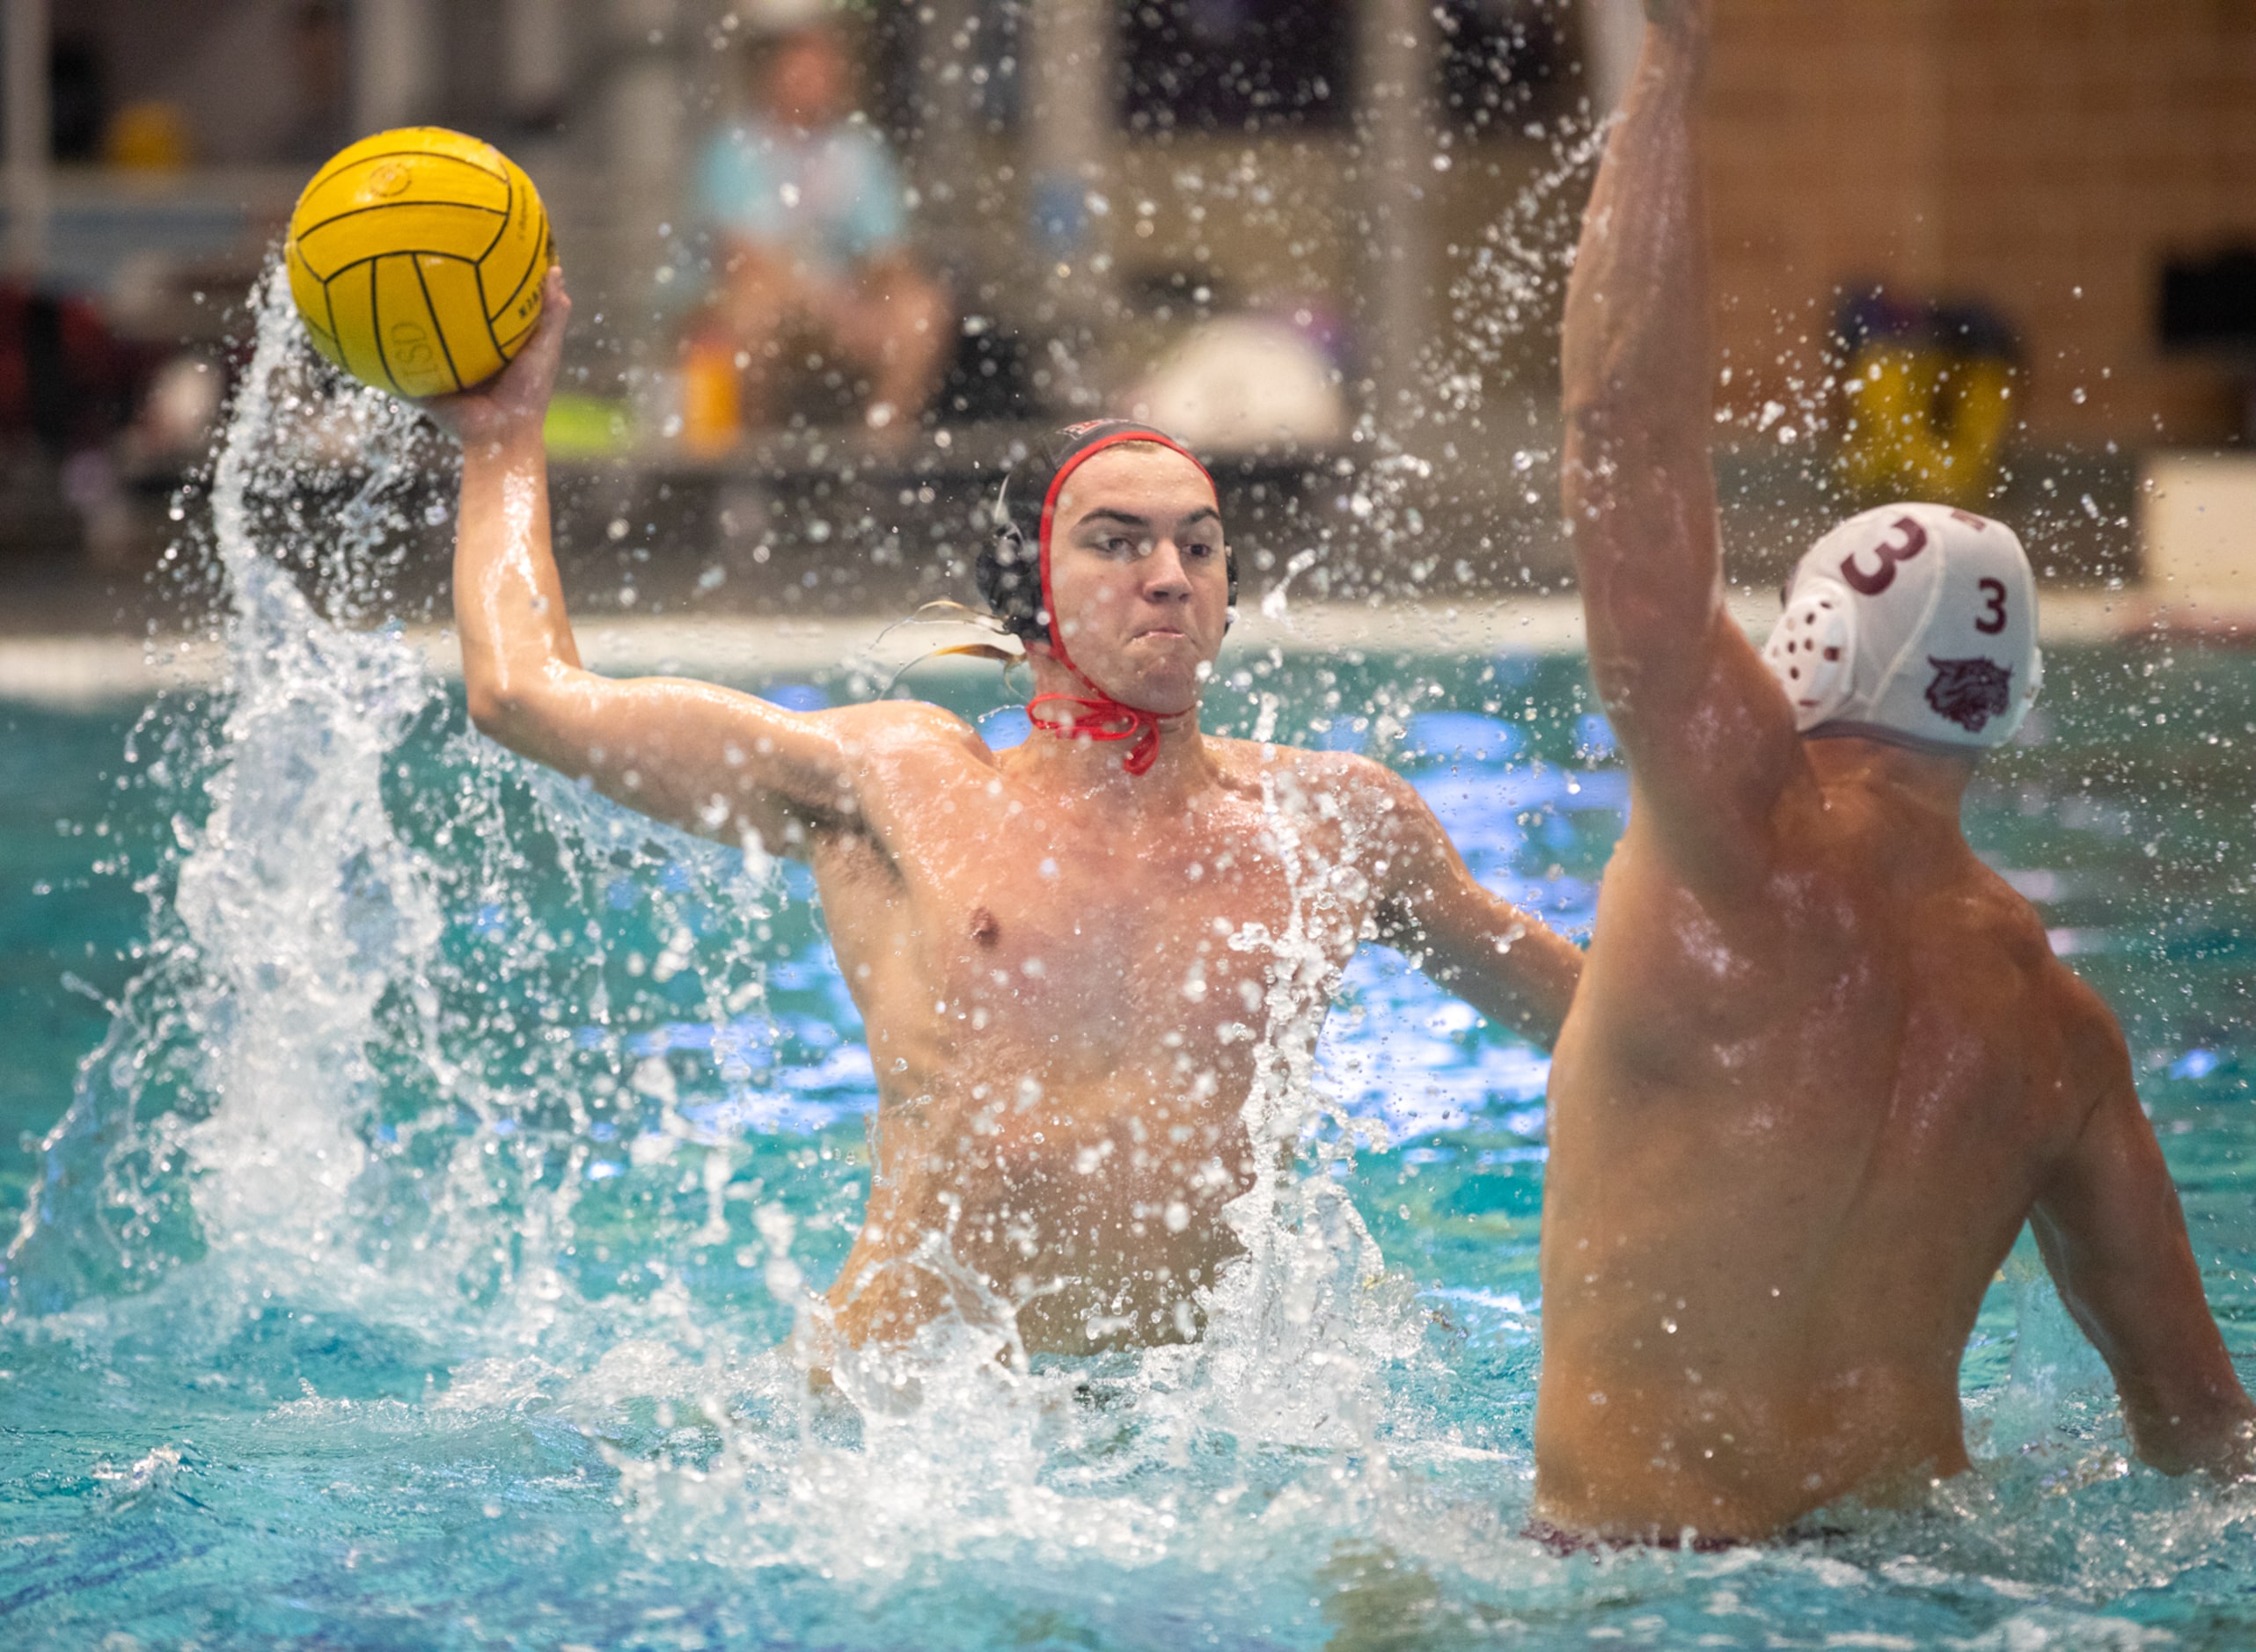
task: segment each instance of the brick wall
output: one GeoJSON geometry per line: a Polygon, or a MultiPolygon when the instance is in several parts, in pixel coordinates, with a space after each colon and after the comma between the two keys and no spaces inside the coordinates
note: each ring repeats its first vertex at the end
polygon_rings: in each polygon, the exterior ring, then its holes
{"type": "Polygon", "coordinates": [[[1815,356],[1840,284],[1883,281],[1907,296],[1983,301],[2018,329],[2028,355],[2027,434],[2039,442],[2214,442],[2238,428],[2242,391],[2221,367],[2163,357],[2154,334],[2159,263],[2171,251],[2204,252],[2230,235],[2256,239],[2256,0],[1720,0],[1710,123],[1720,341],[1733,366],[1735,401],[1787,400],[1823,376],[1815,356]]]}

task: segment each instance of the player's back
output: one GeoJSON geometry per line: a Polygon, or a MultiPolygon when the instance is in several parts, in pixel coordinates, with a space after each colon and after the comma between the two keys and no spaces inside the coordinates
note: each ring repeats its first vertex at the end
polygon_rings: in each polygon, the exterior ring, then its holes
{"type": "Polygon", "coordinates": [[[1635,822],[1608,871],[1587,974],[1554,1064],[1543,1254],[1545,1360],[1537,1419],[1539,1515],[1564,1527],[1627,1537],[1764,1533],[1856,1488],[1866,1494],[1964,1467],[1956,1371],[1984,1290],[2079,1115],[2078,1050],[2113,1034],[2102,1010],[2051,956],[2035,914],[1968,851],[1954,820],[1846,781],[1781,822],[1769,875],[1733,900],[1694,894],[1635,822]]]}
{"type": "Polygon", "coordinates": [[[1965,1466],[1955,1372],[1984,1289],[2025,1216],[2065,1302],[2113,1371],[2133,1450],[2157,1467],[2240,1472],[2256,1453],[2256,1419],[2207,1306],[2182,1212],[2112,1017],[2050,954],[2033,914],[1973,860],[1957,822],[1975,765],[2017,735],[2042,684],[2034,568],[2003,523],[1933,502],[1900,501],[1858,512],[1820,535],[1796,561],[1777,623],[1759,654],[1724,607],[1723,531],[1709,449],[1717,413],[1703,144],[1711,0],[1645,0],[1646,39],[1586,206],[1563,316],[1561,482],[1593,678],[1630,771],[1633,801],[1576,1002],[1555,1052],[1544,1237],[1544,1363],[1536,1420],[1536,1519],[1594,1539],[1761,1536],[1849,1493],[1880,1497],[1965,1466]]]}

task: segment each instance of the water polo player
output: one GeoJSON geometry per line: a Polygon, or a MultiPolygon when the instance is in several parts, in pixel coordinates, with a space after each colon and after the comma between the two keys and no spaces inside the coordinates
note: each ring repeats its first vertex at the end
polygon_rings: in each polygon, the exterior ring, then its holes
{"type": "Polygon", "coordinates": [[[937,706],[888,700],[802,714],[702,682],[605,679],[580,668],[551,551],[541,429],[568,308],[558,280],[536,340],[493,387],[435,406],[464,447],[454,593],[471,714],[487,735],[656,818],[732,843],[747,836],[811,865],[841,969],[865,1022],[879,1089],[868,1210],[831,1301],[847,1336],[898,1341],[952,1307],[990,1325],[1007,1307],[1028,1349],[1072,1351],[1190,1337],[1200,1326],[1202,1295],[1236,1246],[1223,1208],[1251,1182],[1254,1151],[1242,1115],[1259,1065],[1315,1034],[1338,969],[1366,935],[1404,947],[1482,1010],[1548,1042],[1571,999],[1581,960],[1576,949],[1476,883],[1410,786],[1369,760],[1204,735],[1198,700],[1228,622],[1229,557],[1212,481],[1184,450],[1148,428],[1110,423],[1067,430],[1011,479],[982,580],[1035,676],[1034,736],[1002,752],[937,706]]]}
{"type": "Polygon", "coordinates": [[[2137,1097],[2121,1033],[2102,1000],[2052,955],[2039,917],[1972,853],[1959,828],[1960,798],[1979,759],[2018,727],[2040,684],[2034,586],[2019,543],[1998,523],[1922,504],[1863,514],[1823,537],[1800,562],[1778,630],[1760,655],[1724,610],[1708,434],[1713,425],[1698,114],[1708,39],[1708,0],[1649,0],[1645,52],[1585,217],[1564,319],[1565,486],[1594,675],[1632,773],[1630,820],[1605,877],[1584,986],[1556,1051],[1542,1245],[1543,1358],[1535,1422],[1537,1529],[1558,1540],[1725,1541],[1768,1535],[1842,1499],[1906,1500],[1967,1467],[1957,1371],[1986,1289],[2027,1220],[2067,1305],[2113,1369],[2136,1455],[2164,1470],[2245,1468],[2251,1408],[2207,1307],[2174,1188],[2137,1097]]]}

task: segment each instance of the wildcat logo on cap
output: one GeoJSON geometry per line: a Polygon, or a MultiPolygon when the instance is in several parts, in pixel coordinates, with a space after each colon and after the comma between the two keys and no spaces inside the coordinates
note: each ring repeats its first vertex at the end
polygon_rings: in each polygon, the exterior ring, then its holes
{"type": "Polygon", "coordinates": [[[1971,733],[1979,734],[1993,717],[2004,715],[2011,708],[2011,670],[1986,658],[1938,659],[1929,656],[1929,663],[1937,669],[1924,698],[1933,711],[1971,733]]]}

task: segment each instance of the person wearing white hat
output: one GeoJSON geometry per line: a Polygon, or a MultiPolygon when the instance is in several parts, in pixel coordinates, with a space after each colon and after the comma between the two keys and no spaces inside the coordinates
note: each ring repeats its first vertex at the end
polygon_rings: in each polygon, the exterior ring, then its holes
{"type": "Polygon", "coordinates": [[[1841,523],[1801,558],[1776,632],[1759,654],[1725,610],[1708,432],[1713,428],[1699,120],[1711,0],[1647,0],[1644,51],[1586,211],[1564,323],[1564,492],[1595,679],[1631,771],[1630,821],[1606,874],[1585,976],[1556,1049],[1542,1250],[1543,1324],[1531,1534],[1561,1548],[1637,1542],[1706,1546],[1776,1535],[1845,1503],[1907,1502],[1967,1467],[1957,1372],[1987,1287],[2027,1222],[2070,1312],[2113,1369],[2133,1451],[2163,1471],[2249,1472],[2252,1408],[2210,1314],[2171,1176],[2138,1100],[2122,1034],[2102,1000],[2052,954],[2040,917],[1972,852],[1960,827],[1961,797],[1981,758],[2017,730],[2040,686],[2035,588],[2023,547],[2002,523],[1930,504],[1892,505],[1841,523]]]}

